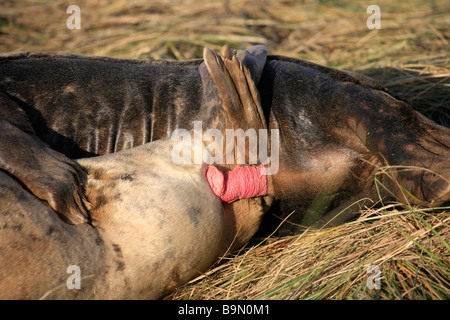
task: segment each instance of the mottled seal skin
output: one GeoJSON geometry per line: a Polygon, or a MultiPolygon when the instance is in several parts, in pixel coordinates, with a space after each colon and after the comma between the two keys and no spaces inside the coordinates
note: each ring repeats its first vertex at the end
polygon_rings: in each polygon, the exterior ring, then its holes
{"type": "Polygon", "coordinates": [[[81,223],[88,220],[83,187],[86,177],[70,159],[111,153],[165,137],[182,123],[187,124],[187,119],[193,119],[201,104],[203,87],[198,69],[199,63],[182,63],[174,65],[167,62],[148,62],[130,61],[126,63],[114,59],[90,58],[84,63],[85,57],[62,54],[50,55],[19,54],[1,57],[0,114],[0,168],[12,174],[39,198],[48,201],[51,207],[72,223],[81,223]]]}
{"type": "Polygon", "coordinates": [[[226,251],[225,234],[226,228],[224,210],[220,200],[212,192],[205,178],[206,165],[176,165],[171,160],[171,150],[175,142],[168,140],[160,140],[146,145],[104,156],[79,160],[78,163],[89,172],[87,190],[87,197],[94,204],[90,212],[93,226],[97,229],[106,245],[112,248],[114,253],[109,258],[111,265],[115,268],[113,278],[116,297],[113,292],[108,294],[108,298],[119,299],[128,298],[142,298],[155,299],[160,297],[204,271],[226,251]]]}
{"type": "MultiPolygon", "coordinates": [[[[374,81],[361,75],[325,67],[302,60],[278,56],[268,56],[258,84],[264,116],[269,129],[280,129],[280,169],[272,179],[282,216],[295,212],[289,220],[302,225],[336,225],[352,217],[364,202],[349,206],[361,198],[378,199],[374,184],[374,172],[383,165],[406,166],[409,170],[392,169],[381,180],[392,193],[402,201],[437,205],[450,199],[450,131],[423,117],[404,102],[397,99],[374,81]],[[345,215],[335,216],[348,206],[345,215]]],[[[205,121],[215,127],[223,110],[203,113],[201,107],[206,97],[199,70],[202,60],[180,62],[170,61],[127,60],[66,54],[19,53],[0,56],[0,89],[2,100],[0,104],[0,121],[9,122],[17,133],[0,132],[0,167],[18,180],[38,197],[48,201],[53,208],[73,223],[80,223],[89,218],[83,197],[85,176],[74,163],[56,156],[47,156],[45,168],[25,161],[28,148],[33,149],[37,161],[56,150],[70,159],[114,152],[166,137],[176,128],[191,129],[194,120],[205,121]],[[21,173],[23,172],[33,178],[29,182],[21,173]],[[61,180],[63,187],[57,185],[61,180]]],[[[285,233],[295,231],[296,227],[284,224],[285,233]]]]}
{"type": "MultiPolygon", "coordinates": [[[[89,224],[73,225],[65,223],[56,213],[21,186],[18,182],[3,171],[0,172],[0,299],[45,299],[57,297],[63,299],[74,299],[87,296],[100,284],[99,289],[111,289],[107,276],[114,270],[113,266],[106,263],[105,258],[112,250],[106,245],[98,231],[89,224]],[[82,271],[82,286],[80,290],[67,290],[66,282],[70,275],[66,269],[71,265],[78,265],[82,271]]],[[[106,292],[102,290],[100,294],[106,292]]]]}
{"type": "MultiPolygon", "coordinates": [[[[323,67],[299,60],[281,57],[269,57],[259,85],[263,109],[269,111],[269,128],[280,128],[281,144],[279,174],[273,177],[275,196],[279,198],[282,215],[286,215],[295,210],[292,220],[302,225],[333,226],[341,223],[354,216],[365,202],[360,200],[367,197],[372,200],[379,199],[374,183],[376,169],[386,165],[397,166],[378,177],[389,190],[404,202],[438,205],[450,199],[450,129],[438,125],[412,109],[408,104],[395,98],[373,80],[357,74],[323,67]],[[345,214],[337,215],[346,208],[345,214]]],[[[378,186],[382,195],[390,196],[382,186],[378,186]]]]}
{"type": "Polygon", "coordinates": [[[182,284],[203,272],[228,250],[232,250],[249,240],[247,235],[237,234],[235,226],[248,223],[258,225],[264,212],[255,212],[254,220],[249,209],[245,216],[236,216],[230,207],[224,208],[220,199],[214,195],[205,177],[206,165],[174,164],[171,159],[171,151],[176,142],[164,139],[128,150],[98,157],[82,159],[75,161],[89,174],[85,193],[92,204],[90,211],[91,224],[74,225],[65,223],[52,211],[20,186],[20,184],[4,173],[0,171],[0,299],[158,299],[182,284]],[[72,265],[80,266],[81,289],[69,289],[66,284],[72,273],[67,273],[67,268],[72,265]]]}
{"type": "MultiPolygon", "coordinates": [[[[89,205],[89,222],[75,225],[65,223],[51,210],[5,172],[0,170],[0,289],[0,299],[157,299],[206,270],[221,256],[242,246],[253,236],[273,198],[269,196],[241,200],[224,206],[219,198],[214,195],[206,179],[207,164],[181,163],[173,162],[173,154],[180,141],[166,138],[115,153],[70,161],[70,165],[86,174],[85,190],[86,200],[89,205]],[[80,288],[72,289],[67,284],[71,277],[67,273],[68,268],[79,267],[80,288]]],[[[207,64],[200,69],[204,89],[209,99],[204,101],[205,110],[226,110],[224,122],[232,121],[238,127],[247,125],[262,114],[258,95],[251,95],[249,90],[256,94],[255,78],[262,70],[265,60],[265,48],[235,53],[230,51],[223,59],[205,48],[207,64]]],[[[192,157],[204,151],[207,145],[190,143],[192,157]]],[[[257,121],[251,126],[257,129],[266,126],[262,121],[257,121]]]]}

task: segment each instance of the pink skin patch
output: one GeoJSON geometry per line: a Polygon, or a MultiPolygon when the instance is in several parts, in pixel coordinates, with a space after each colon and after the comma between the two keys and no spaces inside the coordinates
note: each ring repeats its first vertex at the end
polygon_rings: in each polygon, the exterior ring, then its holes
{"type": "Polygon", "coordinates": [[[412,151],[414,148],[414,146],[412,145],[406,145],[405,149],[408,151],[412,151]]]}
{"type": "Polygon", "coordinates": [[[239,199],[256,197],[266,195],[267,191],[267,182],[266,177],[263,173],[265,172],[265,168],[263,164],[257,167],[251,166],[237,166],[231,171],[223,173],[214,166],[208,166],[206,173],[206,178],[214,194],[220,198],[224,203],[230,203],[239,199]]]}

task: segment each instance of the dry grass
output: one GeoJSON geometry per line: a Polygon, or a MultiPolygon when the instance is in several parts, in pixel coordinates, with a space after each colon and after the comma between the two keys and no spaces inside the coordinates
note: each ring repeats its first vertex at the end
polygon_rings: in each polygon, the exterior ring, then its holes
{"type": "Polygon", "coordinates": [[[379,210],[366,210],[358,220],[332,229],[322,230],[306,230],[302,235],[272,239],[261,245],[248,248],[177,291],[169,298],[174,299],[450,299],[450,270],[449,261],[450,217],[448,213],[430,214],[424,211],[416,210],[399,211],[390,207],[385,207],[379,210]],[[367,270],[371,264],[379,267],[381,274],[380,290],[371,289],[366,285],[369,278],[367,270]]]}
{"type": "MultiPolygon", "coordinates": [[[[256,44],[265,44],[270,52],[309,60],[329,66],[361,72],[377,79],[397,96],[410,102],[414,107],[439,123],[450,126],[450,66],[449,59],[450,19],[450,4],[445,0],[395,2],[384,0],[375,1],[381,7],[382,21],[381,30],[367,30],[366,1],[235,0],[173,0],[75,1],[81,9],[81,30],[68,30],[66,26],[68,2],[62,1],[21,0],[0,2],[0,52],[17,51],[65,51],[82,54],[154,59],[188,59],[200,57],[204,46],[219,49],[225,42],[237,49],[256,44]]],[[[449,208],[431,212],[417,208],[384,207],[378,210],[367,208],[359,220],[330,230],[308,230],[297,236],[270,239],[227,258],[205,275],[180,289],[168,298],[175,299],[446,299],[450,297],[449,208]],[[381,290],[373,290],[366,287],[368,265],[377,265],[381,271],[381,290]]]]}

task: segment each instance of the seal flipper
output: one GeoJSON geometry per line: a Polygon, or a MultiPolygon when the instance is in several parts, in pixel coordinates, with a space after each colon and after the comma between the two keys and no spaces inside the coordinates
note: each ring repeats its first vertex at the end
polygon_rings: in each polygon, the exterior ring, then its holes
{"type": "Polygon", "coordinates": [[[0,93],[0,171],[4,171],[10,176],[21,183],[23,187],[58,213],[64,221],[73,224],[81,224],[90,221],[89,211],[90,205],[84,194],[84,189],[87,179],[86,173],[74,162],[62,154],[54,150],[39,139],[31,125],[26,114],[18,103],[7,94],[0,93]]]}
{"type": "MultiPolygon", "coordinates": [[[[267,51],[264,46],[256,46],[244,51],[233,51],[228,46],[224,46],[220,55],[208,48],[204,48],[204,61],[199,67],[203,85],[203,98],[201,112],[208,127],[220,130],[224,134],[227,129],[240,129],[247,132],[248,129],[254,129],[257,134],[259,129],[268,129],[261,104],[259,93],[256,86],[261,77],[265,66],[267,51]]],[[[272,184],[270,175],[265,175],[260,165],[258,176],[265,186],[261,191],[251,195],[257,197],[242,199],[229,203],[225,206],[226,242],[230,244],[228,249],[232,251],[248,241],[257,231],[264,214],[270,207],[274,201],[272,184]]],[[[225,155],[228,163],[216,166],[220,171],[225,172],[236,167],[237,161],[244,152],[246,160],[259,158],[250,153],[257,152],[252,148],[242,150],[234,137],[230,144],[234,144],[234,148],[228,151],[229,144],[224,148],[218,147],[225,155]],[[235,161],[232,165],[228,161],[233,152],[235,161]]],[[[207,146],[212,150],[217,151],[213,145],[219,143],[226,143],[215,140],[207,146]]],[[[244,185],[239,183],[235,185],[241,187],[244,185]]],[[[257,164],[250,161],[244,163],[257,164]]]]}
{"type": "MultiPolygon", "coordinates": [[[[265,120],[263,111],[261,106],[259,94],[256,86],[261,76],[266,61],[267,51],[264,46],[256,46],[244,51],[243,50],[233,51],[227,45],[222,48],[222,56],[220,56],[212,50],[208,48],[204,48],[204,59],[208,74],[212,79],[220,95],[223,104],[223,108],[226,110],[235,130],[239,128],[244,129],[252,128],[256,130],[261,129],[267,129],[267,125],[265,120]]],[[[207,77],[203,71],[202,78],[207,77]]]]}

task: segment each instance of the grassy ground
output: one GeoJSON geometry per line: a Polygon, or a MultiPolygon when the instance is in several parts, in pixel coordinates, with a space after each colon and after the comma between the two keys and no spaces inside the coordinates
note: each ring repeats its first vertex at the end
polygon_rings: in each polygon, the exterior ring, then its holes
{"type": "Polygon", "coordinates": [[[431,214],[417,210],[384,210],[367,210],[358,221],[345,224],[333,229],[321,230],[308,230],[300,235],[269,240],[262,245],[250,247],[176,292],[169,298],[182,299],[425,299],[450,299],[449,238],[450,240],[449,213],[431,214]],[[369,286],[371,275],[367,273],[369,266],[379,267],[380,277],[380,290],[369,286]]]}
{"type": "MultiPolygon", "coordinates": [[[[201,57],[203,46],[219,49],[225,42],[237,49],[256,44],[265,44],[270,52],[310,60],[324,65],[360,72],[375,78],[399,97],[411,103],[416,109],[443,125],[450,126],[450,65],[449,61],[450,21],[450,4],[447,0],[411,1],[375,1],[381,10],[381,30],[369,30],[366,25],[368,4],[364,1],[319,1],[261,0],[255,1],[178,0],[74,1],[81,8],[81,30],[71,30],[66,27],[68,1],[21,0],[0,2],[0,52],[17,51],[65,51],[82,54],[151,59],[188,59],[201,57]]],[[[308,230],[300,235],[282,238],[273,237],[226,258],[206,274],[180,289],[168,298],[175,299],[448,299],[450,295],[450,236],[448,207],[431,212],[405,206],[395,208],[367,209],[360,220],[329,230],[308,230]],[[367,282],[372,276],[366,272],[370,265],[376,265],[381,273],[381,290],[371,289],[367,282]]]]}

